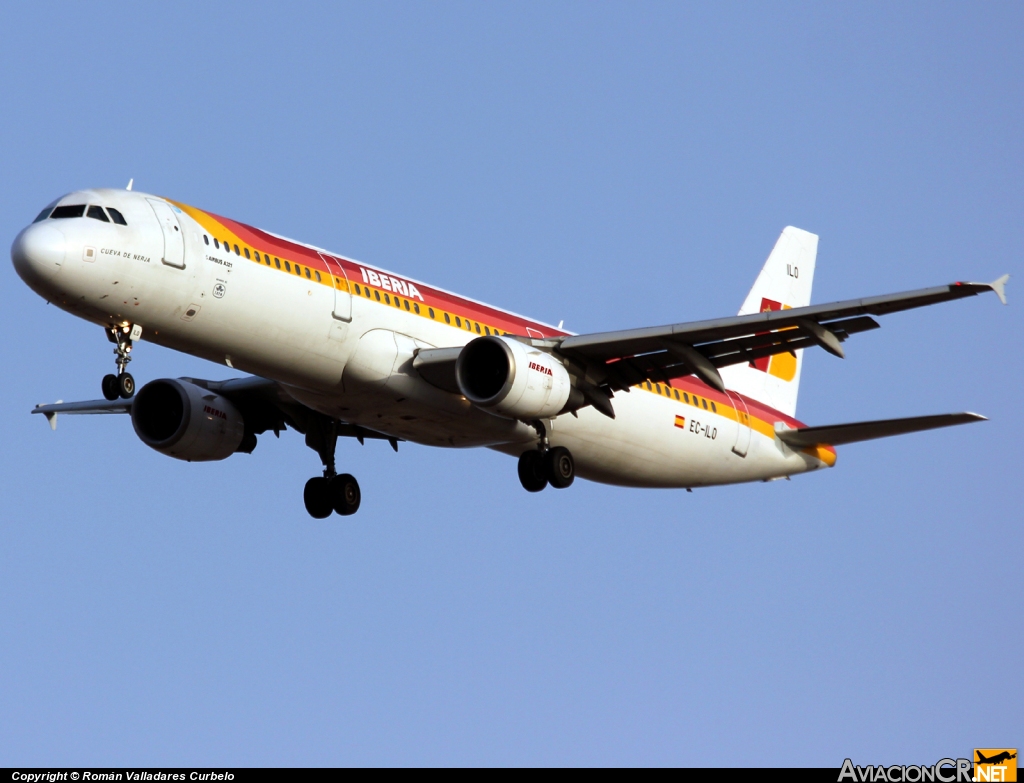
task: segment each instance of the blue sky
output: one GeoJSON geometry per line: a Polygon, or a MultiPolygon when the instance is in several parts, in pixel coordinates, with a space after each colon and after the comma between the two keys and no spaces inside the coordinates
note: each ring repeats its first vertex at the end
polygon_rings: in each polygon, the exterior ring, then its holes
{"type": "MultiPolygon", "coordinates": [[[[365,498],[356,518],[314,522],[303,512],[300,490],[319,463],[294,432],[218,464],[181,464],[141,445],[126,418],[64,418],[55,434],[28,412],[36,402],[95,398],[113,360],[101,330],[48,306],[0,264],[3,385],[0,465],[0,765],[678,764],[811,765],[921,763],[1024,741],[1016,700],[1022,663],[1020,420],[1024,146],[1024,8],[1019,4],[456,4],[116,5],[8,6],[0,32],[0,235],[7,243],[51,199],[77,187],[126,185],[177,199],[581,332],[734,314],[783,225],[821,234],[814,302],[1014,273],[1006,309],[992,295],[894,316],[848,343],[845,362],[818,351],[807,356],[798,415],[812,425],[969,409],[991,417],[988,423],[840,448],[837,469],[787,482],[686,492],[629,490],[578,482],[568,491],[527,495],[517,483],[514,461],[496,453],[341,443],[338,464],[359,477],[365,498]]],[[[231,370],[141,343],[131,368],[140,382],[167,376],[231,377],[231,370]]]]}

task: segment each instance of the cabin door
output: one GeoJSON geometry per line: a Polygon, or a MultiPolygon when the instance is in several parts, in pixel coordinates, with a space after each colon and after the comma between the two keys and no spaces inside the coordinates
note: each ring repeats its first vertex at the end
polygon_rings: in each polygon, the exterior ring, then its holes
{"type": "Polygon", "coordinates": [[[749,412],[745,402],[739,394],[726,392],[736,412],[737,426],[736,442],[732,448],[732,451],[741,457],[746,457],[748,452],[751,437],[750,420],[749,412]]]}
{"type": "Polygon", "coordinates": [[[184,253],[184,238],[178,221],[170,205],[163,201],[154,199],[147,199],[153,210],[161,227],[163,238],[163,251],[162,260],[163,264],[181,269],[185,268],[184,253]]]}

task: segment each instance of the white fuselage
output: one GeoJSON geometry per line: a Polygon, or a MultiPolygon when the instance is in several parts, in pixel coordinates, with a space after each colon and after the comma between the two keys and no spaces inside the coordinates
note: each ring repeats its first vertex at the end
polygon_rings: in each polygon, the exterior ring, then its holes
{"type": "MultiPolygon", "coordinates": [[[[535,446],[538,435],[533,426],[493,415],[473,406],[462,395],[441,390],[422,379],[412,365],[415,349],[465,345],[483,329],[535,337],[560,335],[557,329],[304,245],[143,193],[104,189],[79,191],[63,198],[60,204],[96,204],[120,210],[127,226],[85,217],[34,222],[20,234],[11,253],[20,276],[42,297],[79,317],[104,326],[121,323],[141,325],[143,339],[279,382],[296,400],[321,413],[395,437],[432,446],[486,446],[516,455],[535,446]],[[284,270],[285,260],[302,270],[284,270]]],[[[690,376],[667,386],[638,387],[614,397],[615,420],[588,407],[544,421],[551,443],[571,450],[579,476],[604,483],[650,487],[690,487],[770,479],[833,465],[834,452],[821,450],[793,451],[775,437],[775,426],[797,426],[790,417],[734,395],[721,395],[690,376]],[[742,419],[734,412],[738,406],[750,417],[742,419]]]]}

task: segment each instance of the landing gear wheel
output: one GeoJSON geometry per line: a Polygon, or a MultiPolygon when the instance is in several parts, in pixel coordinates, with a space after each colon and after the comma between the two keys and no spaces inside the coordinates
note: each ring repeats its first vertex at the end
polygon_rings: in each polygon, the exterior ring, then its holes
{"type": "Polygon", "coordinates": [[[125,372],[117,376],[116,381],[118,395],[124,399],[129,399],[135,394],[135,382],[133,376],[125,372]]]}
{"type": "Polygon", "coordinates": [[[321,519],[329,517],[333,511],[331,495],[331,489],[328,478],[322,477],[315,477],[306,482],[303,496],[306,509],[312,518],[321,519]]]}
{"type": "Polygon", "coordinates": [[[548,480],[552,486],[559,489],[566,488],[572,484],[575,476],[574,461],[569,450],[563,447],[556,447],[549,450],[545,456],[545,462],[548,480]]]}
{"type": "Polygon", "coordinates": [[[340,515],[347,516],[356,513],[360,505],[361,499],[361,492],[357,481],[351,474],[340,474],[330,479],[330,495],[334,511],[340,515]]]}
{"type": "Polygon", "coordinates": [[[104,398],[110,401],[117,400],[120,395],[118,377],[112,374],[108,374],[103,377],[101,385],[104,398]]]}
{"type": "Polygon", "coordinates": [[[539,492],[547,486],[548,480],[545,469],[544,456],[541,452],[532,450],[523,453],[519,458],[518,467],[518,473],[521,484],[528,492],[539,492]]]}

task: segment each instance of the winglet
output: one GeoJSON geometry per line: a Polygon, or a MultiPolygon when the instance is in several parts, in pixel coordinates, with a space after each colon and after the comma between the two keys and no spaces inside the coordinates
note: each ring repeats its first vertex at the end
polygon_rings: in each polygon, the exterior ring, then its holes
{"type": "Polygon", "coordinates": [[[1006,274],[989,284],[991,288],[997,295],[1003,305],[1007,305],[1007,301],[1005,293],[1005,286],[1010,277],[1010,274],[1006,274]]]}
{"type": "MultiPolygon", "coordinates": [[[[57,421],[57,411],[43,411],[52,431],[56,431],[57,421]]],[[[59,400],[54,404],[59,404],[63,403],[63,400],[59,400]]],[[[37,404],[37,408],[41,407],[44,404],[37,404]]]]}

